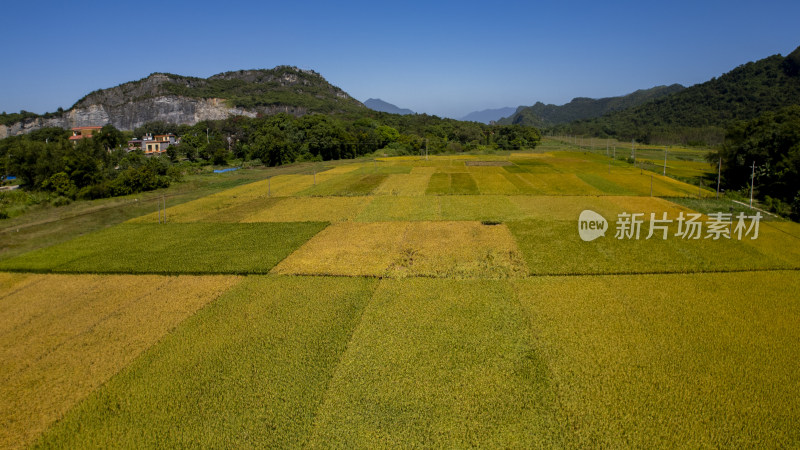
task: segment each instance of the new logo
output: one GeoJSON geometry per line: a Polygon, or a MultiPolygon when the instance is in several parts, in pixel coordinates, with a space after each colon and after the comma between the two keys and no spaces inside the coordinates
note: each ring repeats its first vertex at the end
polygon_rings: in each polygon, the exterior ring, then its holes
{"type": "Polygon", "coordinates": [[[581,211],[579,218],[579,234],[582,240],[587,242],[592,241],[601,236],[605,236],[605,233],[608,228],[608,223],[604,217],[594,211],[588,210],[581,211]]]}

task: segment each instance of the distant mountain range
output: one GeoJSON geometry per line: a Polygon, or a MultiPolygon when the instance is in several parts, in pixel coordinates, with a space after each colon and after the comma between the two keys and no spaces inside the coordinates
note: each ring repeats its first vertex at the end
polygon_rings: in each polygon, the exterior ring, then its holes
{"type": "Polygon", "coordinates": [[[472,112],[461,118],[460,120],[478,122],[488,124],[493,121],[497,121],[505,117],[512,115],[518,109],[513,107],[502,107],[504,108],[490,109],[484,109],[486,110],[472,112]]]}
{"type": "Polygon", "coordinates": [[[678,84],[674,84],[670,86],[659,86],[648,89],[638,90],[632,93],[621,96],[596,99],[581,97],[575,98],[568,103],[560,106],[538,102],[532,106],[525,107],[521,106],[512,114],[499,120],[498,123],[506,125],[515,124],[544,127],[572,122],[578,120],[595,118],[611,112],[633,107],[663,97],[682,91],[684,87],[678,84]]]}
{"type": "Polygon", "coordinates": [[[396,106],[390,103],[384,101],[380,99],[376,99],[370,98],[363,103],[368,108],[375,111],[403,115],[414,114],[414,111],[407,109],[403,109],[396,106]]]}

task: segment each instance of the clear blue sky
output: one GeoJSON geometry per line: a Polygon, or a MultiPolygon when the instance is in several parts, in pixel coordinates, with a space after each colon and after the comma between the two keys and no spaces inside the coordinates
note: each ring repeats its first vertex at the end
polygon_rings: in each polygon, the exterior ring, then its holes
{"type": "Polygon", "coordinates": [[[361,101],[374,97],[420,112],[455,117],[480,109],[533,104],[537,101],[562,104],[577,96],[600,98],[664,84],[692,85],[718,76],[741,64],[779,53],[786,55],[800,45],[800,0],[726,1],[524,1],[488,2],[484,1],[326,2],[161,1],[105,2],[6,2],[0,32],[3,44],[0,68],[0,111],[16,112],[22,109],[39,113],[69,107],[88,92],[139,79],[157,71],[204,77],[223,71],[291,65],[314,70],[361,101]]]}

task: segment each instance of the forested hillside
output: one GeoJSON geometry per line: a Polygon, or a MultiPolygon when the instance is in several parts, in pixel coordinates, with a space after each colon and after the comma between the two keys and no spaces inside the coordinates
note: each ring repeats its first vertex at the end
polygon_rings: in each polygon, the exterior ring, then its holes
{"type": "Polygon", "coordinates": [[[723,140],[726,128],[740,120],[751,120],[768,111],[775,111],[787,106],[800,104],[800,47],[786,57],[775,55],[756,62],[747,63],[721,76],[660,99],[631,108],[607,114],[599,118],[575,122],[554,128],[556,133],[602,136],[612,136],[625,139],[634,138],[644,143],[661,141],[703,144],[720,144],[723,140]]]}
{"type": "Polygon", "coordinates": [[[623,96],[595,99],[579,97],[564,105],[544,104],[540,102],[528,107],[519,107],[514,114],[498,121],[499,124],[518,124],[541,127],[563,124],[578,120],[599,117],[604,114],[629,108],[681,91],[685,88],[677,83],[670,86],[659,86],[649,89],[638,90],[632,93],[623,96]]]}

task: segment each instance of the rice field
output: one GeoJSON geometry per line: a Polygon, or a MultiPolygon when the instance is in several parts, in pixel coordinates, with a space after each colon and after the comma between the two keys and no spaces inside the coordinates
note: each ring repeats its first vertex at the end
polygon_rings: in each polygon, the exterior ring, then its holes
{"type": "MultiPolygon", "coordinates": [[[[506,447],[523,448],[647,447],[800,447],[800,379],[796,374],[800,337],[800,225],[764,217],[757,238],[683,239],[674,218],[698,214],[696,221],[708,233],[715,212],[756,213],[712,198],[710,191],[589,151],[387,158],[359,161],[304,175],[279,175],[178,205],[55,245],[0,261],[0,446],[5,448],[210,447],[506,447]],[[585,243],[579,236],[578,216],[587,209],[608,221],[606,235],[585,243]],[[641,237],[617,239],[617,228],[624,214],[642,214],[641,237]],[[651,212],[674,220],[648,240],[651,212]]],[[[677,151],[668,164],[694,171],[698,155],[677,151]]]]}
{"type": "Polygon", "coordinates": [[[4,448],[23,446],[31,441],[88,395],[96,390],[182,322],[238,282],[238,278],[213,276],[195,277],[67,275],[0,274],[3,288],[0,309],[3,319],[0,326],[0,444],[4,448]]]}
{"type": "Polygon", "coordinates": [[[62,244],[24,254],[18,257],[0,262],[0,270],[76,273],[161,273],[165,274],[240,273],[266,273],[295,249],[328,224],[324,222],[265,223],[246,224],[210,223],[142,224],[124,224],[77,238],[62,244]]]}

